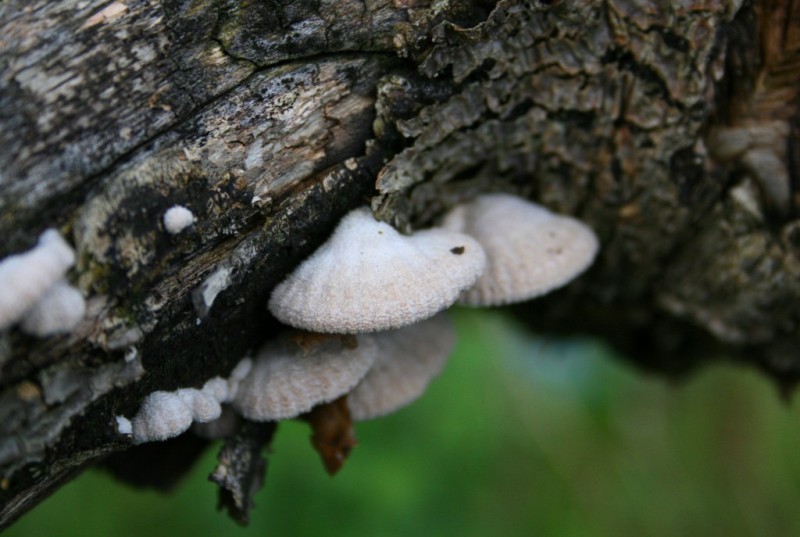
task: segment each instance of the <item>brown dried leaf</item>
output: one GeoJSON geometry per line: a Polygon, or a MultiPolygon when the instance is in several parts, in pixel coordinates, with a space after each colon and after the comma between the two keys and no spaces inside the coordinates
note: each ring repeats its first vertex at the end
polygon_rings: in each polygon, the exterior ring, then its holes
{"type": "Polygon", "coordinates": [[[325,468],[329,475],[333,476],[341,469],[350,452],[357,444],[348,406],[346,395],[331,402],[317,406],[304,416],[312,429],[311,443],[319,454],[325,468]]]}

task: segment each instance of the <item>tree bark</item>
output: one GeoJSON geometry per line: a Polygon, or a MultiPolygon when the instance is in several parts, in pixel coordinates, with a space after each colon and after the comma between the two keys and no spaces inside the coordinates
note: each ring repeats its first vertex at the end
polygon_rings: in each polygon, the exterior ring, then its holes
{"type": "Polygon", "coordinates": [[[800,62],[800,3],[787,0],[670,2],[590,1],[390,1],[238,2],[231,0],[6,1],[0,7],[0,257],[31,248],[42,229],[56,226],[75,247],[79,260],[70,277],[88,299],[88,316],[70,336],[34,340],[11,328],[0,336],[0,529],[81,470],[130,446],[116,431],[115,415],[134,415],[143,397],[154,390],[198,386],[215,375],[226,375],[243,355],[282,329],[264,308],[272,288],[322,241],[345,211],[370,202],[377,216],[405,231],[430,225],[449,207],[480,192],[511,191],[582,219],[596,230],[603,248],[592,269],[571,286],[512,311],[535,330],[593,333],[617,346],[634,363],[672,375],[719,358],[758,365],[788,388],[800,378],[800,259],[798,105],[800,62]],[[165,209],[177,203],[191,208],[198,220],[188,232],[170,236],[160,222],[165,209]]]}

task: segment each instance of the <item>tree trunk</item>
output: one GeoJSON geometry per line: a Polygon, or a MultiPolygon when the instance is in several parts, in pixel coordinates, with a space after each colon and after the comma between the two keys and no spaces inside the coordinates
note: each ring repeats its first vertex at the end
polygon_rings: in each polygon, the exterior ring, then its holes
{"type": "Polygon", "coordinates": [[[406,230],[430,225],[449,207],[482,191],[512,191],[582,219],[596,230],[603,247],[593,268],[577,282],[545,299],[513,308],[535,330],[593,333],[614,344],[639,365],[672,374],[718,358],[756,364],[789,388],[800,378],[800,260],[798,102],[800,63],[800,4],[789,0],[670,2],[592,1],[390,1],[238,2],[231,0],[5,1],[0,8],[0,258],[32,247],[42,229],[55,226],[75,247],[79,262],[69,277],[89,300],[86,320],[70,336],[35,339],[11,329],[0,334],[0,529],[84,468],[130,445],[116,430],[115,416],[135,414],[144,396],[154,390],[198,386],[215,375],[226,375],[241,357],[282,328],[264,308],[272,287],[321,243],[344,211],[370,202],[378,217],[406,230]],[[196,225],[179,235],[166,234],[161,218],[176,203],[192,209],[196,225]]]}

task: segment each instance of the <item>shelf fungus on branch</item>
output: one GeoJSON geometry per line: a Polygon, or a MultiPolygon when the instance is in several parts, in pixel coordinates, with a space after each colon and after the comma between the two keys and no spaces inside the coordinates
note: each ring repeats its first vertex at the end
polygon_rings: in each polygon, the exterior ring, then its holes
{"type": "Polygon", "coordinates": [[[375,364],[347,398],[350,414],[355,421],[367,420],[388,414],[411,403],[422,395],[432,379],[436,377],[442,370],[455,345],[456,339],[455,331],[447,314],[443,312],[429,319],[407,327],[375,334],[378,353],[375,364]]]}
{"type": "Polygon", "coordinates": [[[486,262],[483,250],[475,240],[461,233],[442,229],[423,230],[406,237],[387,224],[376,220],[367,207],[353,211],[344,217],[328,241],[298,267],[289,277],[276,287],[269,302],[269,309],[280,321],[291,326],[316,332],[333,333],[358,333],[379,331],[408,325],[430,317],[453,304],[463,290],[472,286],[484,269],[486,262]]]}
{"type": "Polygon", "coordinates": [[[294,418],[312,409],[315,405],[333,400],[350,391],[365,375],[373,363],[377,352],[373,338],[369,336],[359,336],[357,341],[352,337],[329,336],[318,340],[312,345],[303,347],[288,338],[269,342],[261,348],[247,377],[241,381],[233,406],[244,417],[253,421],[270,421],[294,418]]]}
{"type": "Polygon", "coordinates": [[[465,233],[475,238],[486,251],[487,268],[475,285],[462,294],[458,303],[473,306],[494,306],[524,301],[540,296],[567,284],[591,265],[599,248],[599,242],[592,229],[575,218],[556,214],[542,206],[512,195],[504,194],[485,194],[452,209],[444,218],[443,226],[451,230],[465,233]]]}

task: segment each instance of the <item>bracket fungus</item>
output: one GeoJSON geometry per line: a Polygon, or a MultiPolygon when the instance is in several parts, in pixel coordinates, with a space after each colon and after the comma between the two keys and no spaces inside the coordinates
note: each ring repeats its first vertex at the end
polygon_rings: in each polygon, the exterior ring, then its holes
{"type": "Polygon", "coordinates": [[[0,330],[7,328],[22,319],[26,312],[55,284],[64,277],[67,271],[75,262],[75,253],[57,231],[49,229],[42,233],[36,246],[27,252],[10,256],[0,261],[0,330]]]}
{"type": "Polygon", "coordinates": [[[598,240],[591,228],[574,218],[554,213],[542,206],[512,195],[504,194],[485,194],[452,209],[445,217],[443,223],[444,228],[465,233],[475,238],[486,251],[487,268],[475,285],[462,294],[458,303],[474,306],[491,306],[523,301],[545,294],[568,283],[591,265],[599,248],[598,240]]]}
{"type": "Polygon", "coordinates": [[[382,332],[374,335],[378,349],[378,356],[374,365],[347,398],[351,416],[357,422],[385,415],[411,403],[422,395],[432,379],[436,377],[442,370],[455,345],[456,338],[454,329],[448,315],[443,312],[429,319],[413,325],[395,330],[382,332]]]}
{"type": "Polygon", "coordinates": [[[329,333],[363,333],[398,328],[430,317],[453,304],[462,291],[472,286],[484,269],[486,262],[483,250],[475,240],[461,233],[442,229],[423,230],[406,237],[387,224],[376,220],[368,208],[360,208],[351,212],[343,218],[328,241],[307,259],[273,291],[269,304],[270,311],[283,323],[310,331],[329,333]]]}
{"type": "Polygon", "coordinates": [[[270,421],[292,418],[308,411],[317,404],[333,400],[350,391],[364,376],[373,363],[377,352],[373,338],[369,336],[359,336],[356,345],[352,344],[352,338],[329,336],[310,347],[304,348],[289,340],[271,341],[261,348],[247,377],[241,381],[233,406],[244,417],[253,421],[270,421]]]}

